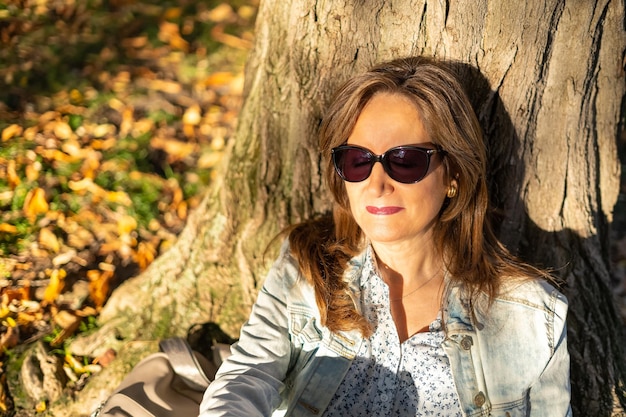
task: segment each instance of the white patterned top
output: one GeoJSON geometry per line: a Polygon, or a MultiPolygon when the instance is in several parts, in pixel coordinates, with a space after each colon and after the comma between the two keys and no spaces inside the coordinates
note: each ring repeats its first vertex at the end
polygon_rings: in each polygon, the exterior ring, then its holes
{"type": "Polygon", "coordinates": [[[448,359],[441,346],[445,336],[441,326],[441,314],[430,326],[428,332],[417,333],[401,344],[389,308],[389,294],[387,285],[377,273],[373,261],[370,248],[365,266],[362,292],[363,312],[368,320],[376,326],[372,336],[364,341],[347,374],[324,413],[324,417],[371,416],[413,416],[462,417],[458,395],[456,391],[448,359]]]}

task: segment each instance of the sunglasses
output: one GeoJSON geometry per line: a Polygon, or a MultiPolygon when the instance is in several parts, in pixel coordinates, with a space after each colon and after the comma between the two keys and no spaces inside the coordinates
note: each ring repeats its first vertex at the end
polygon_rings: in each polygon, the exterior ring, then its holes
{"type": "Polygon", "coordinates": [[[331,154],[334,166],[337,173],[342,179],[348,182],[358,182],[363,181],[369,177],[375,163],[380,162],[388,176],[397,182],[409,184],[421,181],[428,173],[431,155],[438,153],[446,154],[443,149],[430,149],[413,146],[401,146],[390,148],[380,156],[365,148],[352,145],[344,145],[332,149],[331,154]]]}

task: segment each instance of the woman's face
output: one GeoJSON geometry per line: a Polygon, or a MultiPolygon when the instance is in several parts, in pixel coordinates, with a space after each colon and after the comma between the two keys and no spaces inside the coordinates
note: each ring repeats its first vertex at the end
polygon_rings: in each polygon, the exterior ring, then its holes
{"type": "MultiPolygon", "coordinates": [[[[430,167],[425,177],[420,182],[408,184],[395,181],[385,172],[381,163],[375,163],[368,178],[360,182],[345,182],[346,191],[354,219],[374,245],[378,244],[427,245],[432,244],[432,232],[450,185],[446,177],[440,154],[432,154],[430,161],[430,167]]],[[[414,145],[431,149],[436,149],[420,118],[420,114],[415,105],[407,98],[399,94],[379,93],[372,97],[361,113],[346,144],[360,146],[368,149],[379,156],[391,148],[403,145],[414,145]]]]}

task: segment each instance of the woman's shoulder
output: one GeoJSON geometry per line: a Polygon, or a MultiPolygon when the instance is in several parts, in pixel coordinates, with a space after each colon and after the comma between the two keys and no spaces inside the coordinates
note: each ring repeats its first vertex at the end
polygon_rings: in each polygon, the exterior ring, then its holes
{"type": "Polygon", "coordinates": [[[508,305],[515,306],[519,309],[532,309],[541,310],[564,315],[567,310],[567,299],[560,289],[558,289],[555,282],[551,282],[547,279],[542,277],[523,277],[519,278],[502,278],[499,288],[497,296],[492,300],[492,304],[500,306],[502,308],[508,305]]]}

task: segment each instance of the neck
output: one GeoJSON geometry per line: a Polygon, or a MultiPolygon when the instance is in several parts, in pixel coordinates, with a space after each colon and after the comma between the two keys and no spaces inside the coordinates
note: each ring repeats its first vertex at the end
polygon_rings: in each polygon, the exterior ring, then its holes
{"type": "Polygon", "coordinates": [[[400,285],[408,290],[414,288],[430,280],[438,280],[438,278],[443,276],[443,260],[441,256],[432,244],[422,245],[396,245],[392,246],[373,243],[372,244],[379,271],[384,280],[389,284],[400,285]]]}

